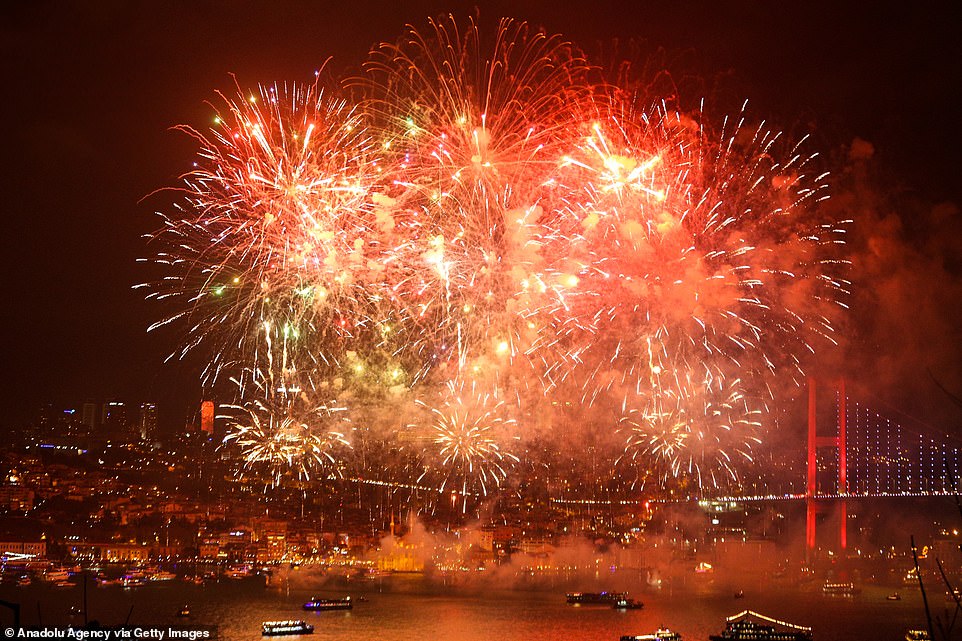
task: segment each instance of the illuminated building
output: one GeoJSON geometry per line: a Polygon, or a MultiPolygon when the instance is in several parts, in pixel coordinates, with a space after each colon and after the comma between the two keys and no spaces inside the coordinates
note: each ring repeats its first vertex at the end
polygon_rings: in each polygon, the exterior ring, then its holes
{"type": "Polygon", "coordinates": [[[157,408],[155,403],[144,402],[140,406],[139,433],[141,438],[146,440],[155,436],[157,431],[157,408]]]}
{"type": "Polygon", "coordinates": [[[95,403],[91,402],[85,402],[82,411],[82,423],[92,432],[97,426],[97,407],[95,403]]]}
{"type": "Polygon", "coordinates": [[[207,400],[202,402],[201,407],[201,431],[208,435],[213,435],[214,429],[215,406],[212,401],[207,400]]]}
{"type": "Polygon", "coordinates": [[[125,431],[128,426],[128,417],[126,403],[118,401],[109,401],[103,405],[102,416],[102,423],[106,430],[115,433],[125,431]]]}

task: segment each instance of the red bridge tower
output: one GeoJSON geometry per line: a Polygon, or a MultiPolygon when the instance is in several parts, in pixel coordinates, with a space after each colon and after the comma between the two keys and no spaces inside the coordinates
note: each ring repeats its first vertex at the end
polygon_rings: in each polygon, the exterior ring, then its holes
{"type": "Polygon", "coordinates": [[[806,501],[806,559],[812,561],[816,540],[816,515],[820,506],[816,487],[817,453],[818,448],[832,447],[838,451],[838,481],[837,492],[842,497],[838,505],[840,526],[839,531],[839,542],[842,552],[847,548],[847,502],[844,497],[848,494],[846,451],[846,400],[844,379],[837,383],[838,405],[837,436],[817,436],[816,397],[817,384],[814,378],[809,377],[807,472],[806,501]]]}

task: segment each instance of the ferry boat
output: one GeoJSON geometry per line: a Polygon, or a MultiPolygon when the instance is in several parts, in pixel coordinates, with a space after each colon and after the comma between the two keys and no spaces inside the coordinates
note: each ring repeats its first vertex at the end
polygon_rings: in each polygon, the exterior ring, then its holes
{"type": "Polygon", "coordinates": [[[254,571],[253,567],[247,564],[240,565],[236,565],[232,566],[227,569],[226,576],[231,579],[243,579],[248,578],[254,575],[254,571]]]}
{"type": "Polygon", "coordinates": [[[177,578],[176,574],[171,572],[163,571],[157,571],[148,575],[148,579],[153,582],[171,581],[177,578]]]}
{"type": "Polygon", "coordinates": [[[621,598],[616,600],[612,607],[615,609],[624,610],[642,609],[644,607],[643,603],[637,600],[629,598],[621,598]]]}
{"type": "Polygon", "coordinates": [[[911,629],[906,632],[905,639],[907,641],[931,641],[931,638],[927,630],[919,629],[911,629]]]}
{"type": "Polygon", "coordinates": [[[827,582],[823,584],[822,589],[823,594],[829,595],[852,596],[856,594],[860,591],[852,582],[827,582]]]}
{"type": "Polygon", "coordinates": [[[627,599],[627,593],[606,592],[606,591],[598,593],[584,593],[580,592],[572,593],[567,593],[566,598],[568,604],[613,604],[622,599],[627,599]]]}
{"type": "Polygon", "coordinates": [[[45,571],[44,576],[45,580],[52,583],[63,582],[67,581],[70,577],[69,571],[65,568],[61,567],[62,568],[52,568],[45,571]]]}
{"type": "Polygon", "coordinates": [[[147,585],[148,581],[147,577],[127,574],[121,578],[121,583],[122,587],[127,588],[139,587],[147,585]]]}
{"type": "Polygon", "coordinates": [[[700,562],[695,568],[694,570],[696,574],[710,574],[714,572],[714,568],[710,563],[704,562],[700,562]]]}
{"type": "Polygon", "coordinates": [[[726,618],[726,628],[722,633],[708,636],[710,641],[812,641],[812,629],[774,619],[749,610],[726,618]]]}
{"type": "Polygon", "coordinates": [[[342,599],[318,599],[314,597],[303,605],[303,610],[317,611],[340,610],[349,610],[353,608],[353,604],[350,596],[342,599]]]}
{"type": "Polygon", "coordinates": [[[620,641],[682,641],[682,636],[678,633],[674,632],[669,629],[659,628],[654,633],[642,635],[624,635],[620,637],[620,641]]]}
{"type": "Polygon", "coordinates": [[[146,585],[152,570],[143,568],[138,566],[132,566],[120,577],[120,585],[126,588],[131,587],[137,587],[146,585]]]}
{"type": "Polygon", "coordinates": [[[302,620],[286,620],[284,621],[268,621],[262,623],[262,636],[279,636],[298,635],[313,634],[314,627],[302,620]]]}

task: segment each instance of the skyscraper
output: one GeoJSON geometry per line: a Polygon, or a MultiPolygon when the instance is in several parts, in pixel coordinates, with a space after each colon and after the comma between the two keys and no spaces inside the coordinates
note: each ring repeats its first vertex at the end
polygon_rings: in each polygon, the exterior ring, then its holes
{"type": "Polygon", "coordinates": [[[140,405],[140,416],[138,424],[140,438],[145,440],[155,438],[157,434],[157,409],[155,403],[145,402],[140,405]]]}
{"type": "Polygon", "coordinates": [[[103,425],[109,432],[120,433],[126,431],[128,424],[128,416],[126,404],[120,401],[109,401],[103,405],[103,425]]]}
{"type": "Polygon", "coordinates": [[[87,426],[88,430],[92,433],[98,425],[97,416],[97,405],[92,402],[86,402],[83,404],[82,415],[82,423],[87,426]]]}

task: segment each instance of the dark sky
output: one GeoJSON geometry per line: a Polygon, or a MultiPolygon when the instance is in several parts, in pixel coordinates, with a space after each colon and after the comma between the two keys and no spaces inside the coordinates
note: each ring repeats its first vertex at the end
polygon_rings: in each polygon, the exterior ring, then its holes
{"type": "MultiPolygon", "coordinates": [[[[130,287],[145,278],[135,259],[150,253],[141,236],[160,224],[153,211],[165,207],[166,197],[148,194],[177,184],[196,152],[191,140],[169,128],[182,123],[205,127],[212,111],[204,103],[219,89],[231,90],[233,72],[243,87],[274,81],[308,81],[327,56],[346,65],[357,65],[375,42],[395,40],[407,22],[423,26],[428,16],[450,11],[467,16],[470,6],[439,2],[231,2],[227,1],[143,2],[99,0],[95,2],[6,2],[0,12],[3,77],[3,238],[4,310],[0,424],[17,424],[43,400],[80,403],[85,398],[159,399],[170,418],[197,395],[193,366],[161,363],[172,347],[144,330],[159,312],[130,287]]],[[[958,230],[962,159],[959,133],[962,25],[957,2],[905,3],[899,10],[880,7],[891,3],[761,3],[610,2],[601,0],[579,3],[520,0],[480,4],[482,22],[510,15],[563,34],[590,50],[598,42],[633,38],[696,66],[699,74],[730,79],[729,89],[749,99],[752,109],[783,126],[815,122],[817,144],[836,154],[858,136],[875,146],[870,175],[889,190],[863,218],[870,225],[886,224],[893,252],[904,251],[895,239],[905,238],[910,251],[933,258],[949,277],[958,276],[958,244],[939,230],[958,230]]],[[[958,330],[954,307],[937,306],[932,312],[949,330],[958,330]]],[[[943,371],[937,374],[951,385],[959,373],[943,371]]]]}

